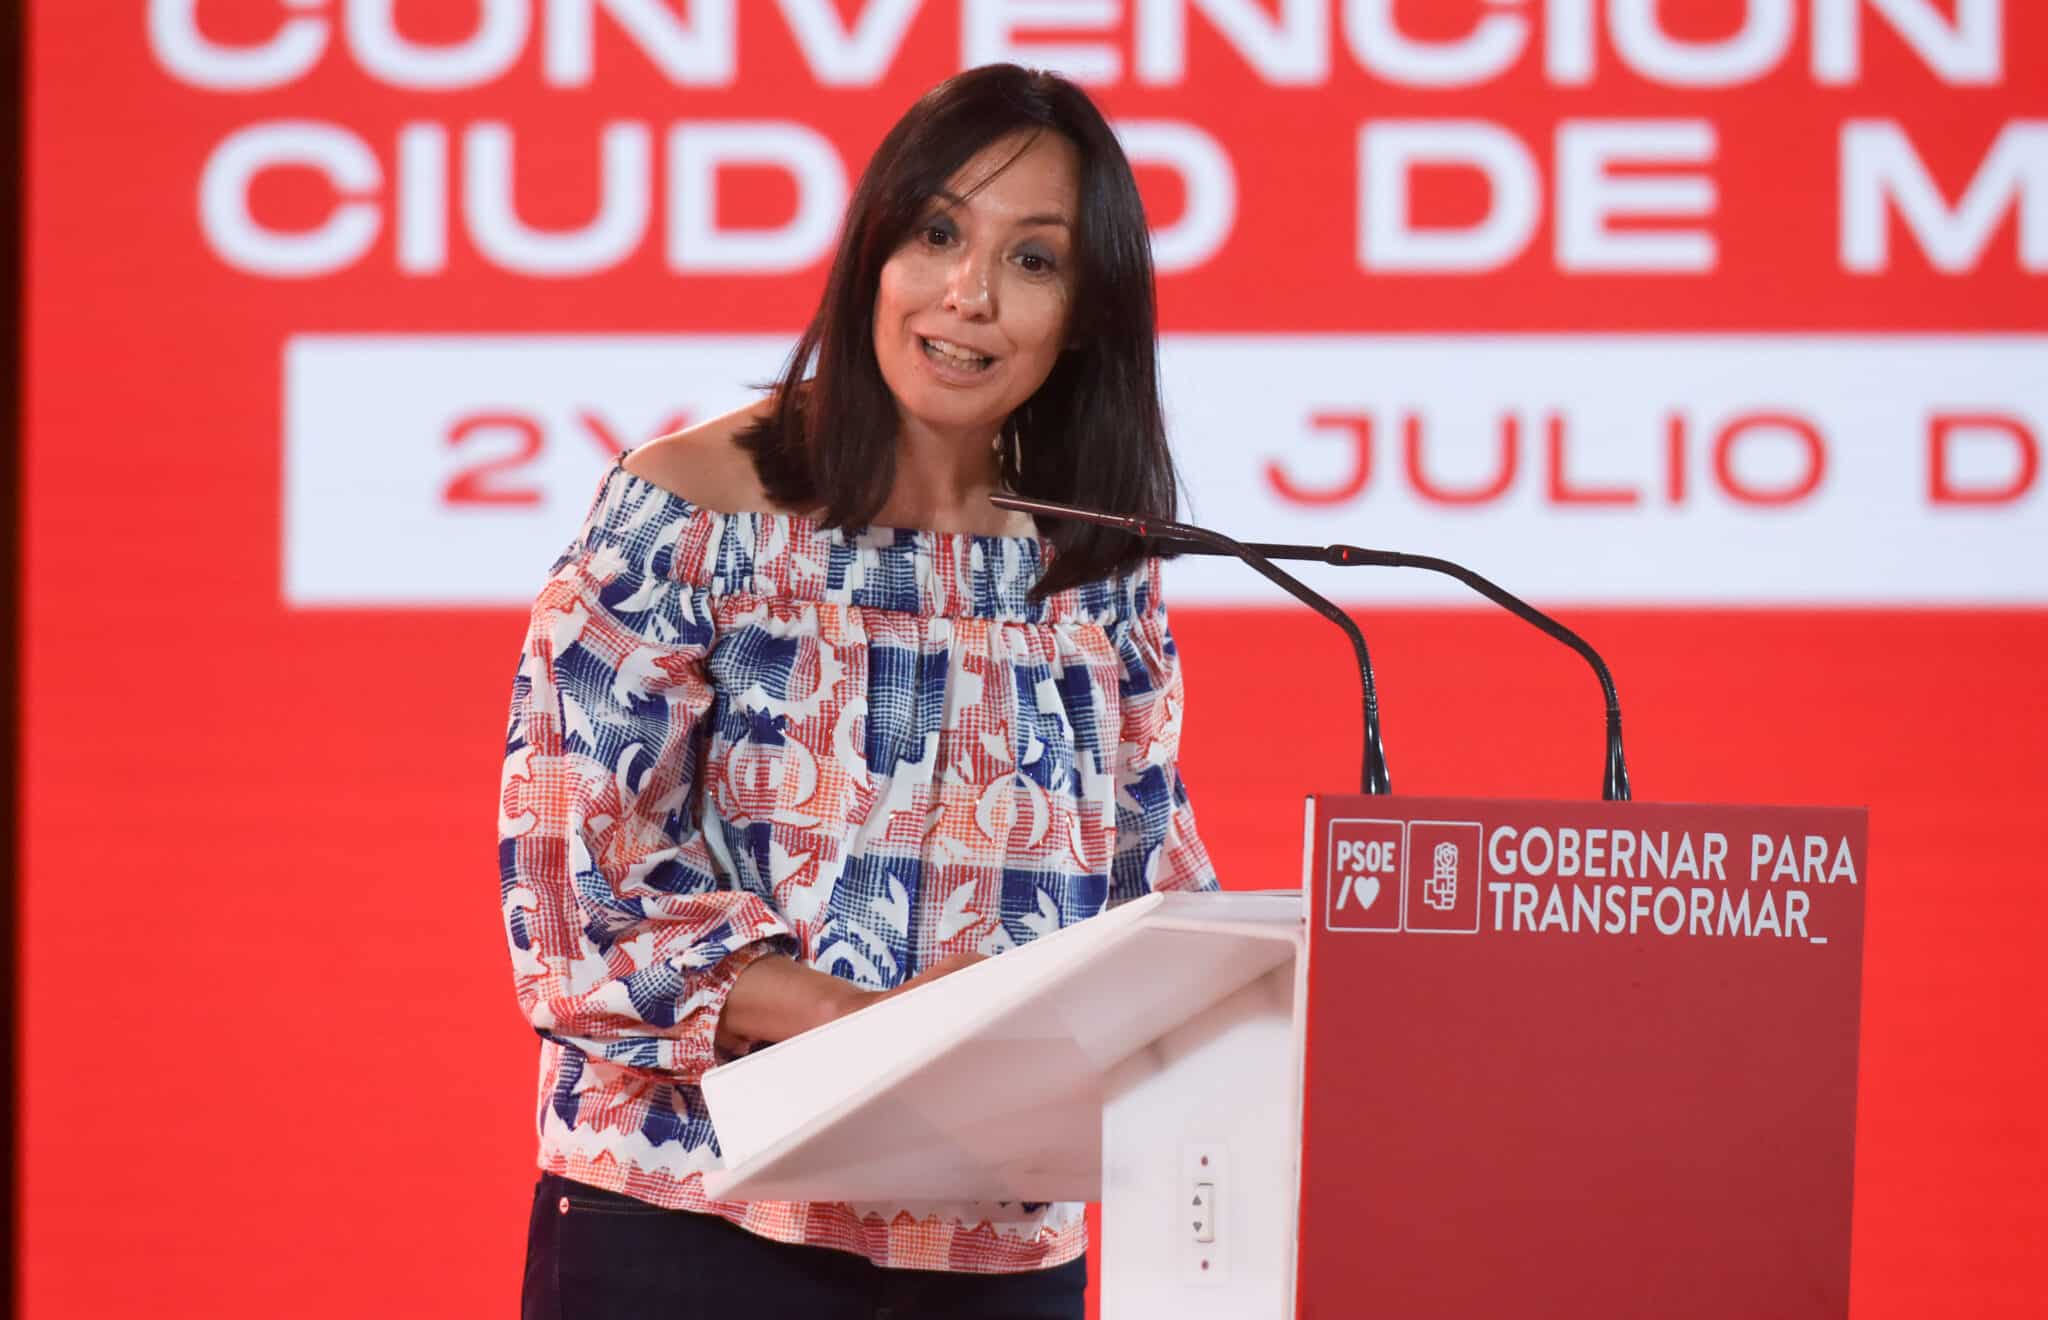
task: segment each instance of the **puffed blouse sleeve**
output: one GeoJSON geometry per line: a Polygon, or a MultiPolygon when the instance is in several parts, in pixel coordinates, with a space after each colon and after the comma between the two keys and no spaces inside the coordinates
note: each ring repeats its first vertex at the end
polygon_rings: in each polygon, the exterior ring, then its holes
{"type": "Polygon", "coordinates": [[[1180,661],[1163,604],[1154,596],[1114,634],[1124,670],[1120,684],[1121,726],[1116,775],[1117,839],[1110,886],[1110,902],[1122,902],[1154,890],[1208,890],[1218,888],[1214,869],[1196,830],[1193,809],[1179,767],[1184,691],[1180,661]]]}
{"type": "Polygon", "coordinates": [[[713,862],[692,791],[705,745],[699,731],[713,699],[704,661],[714,633],[706,594],[671,578],[669,556],[638,536],[614,540],[588,528],[558,563],[534,605],[513,690],[501,784],[499,835],[502,906],[519,1004],[538,1034],[596,1059],[693,1081],[716,1062],[713,1037],[727,995],[742,969],[763,955],[797,949],[788,926],[765,896],[735,886],[713,862]]]}

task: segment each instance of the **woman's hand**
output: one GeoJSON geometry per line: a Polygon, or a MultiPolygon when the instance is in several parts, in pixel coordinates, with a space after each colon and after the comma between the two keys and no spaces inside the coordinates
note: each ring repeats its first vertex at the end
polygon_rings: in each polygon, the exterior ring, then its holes
{"type": "Polygon", "coordinates": [[[964,952],[948,956],[924,969],[900,985],[890,990],[878,992],[866,992],[865,1002],[854,1004],[852,1010],[899,995],[919,986],[928,984],[952,973],[985,960],[986,956],[972,952],[964,952]]]}
{"type": "Polygon", "coordinates": [[[715,1034],[715,1047],[726,1056],[739,1056],[758,1043],[781,1041],[984,960],[980,953],[959,953],[940,960],[891,991],[871,991],[785,956],[762,957],[742,971],[729,992],[715,1034]]]}

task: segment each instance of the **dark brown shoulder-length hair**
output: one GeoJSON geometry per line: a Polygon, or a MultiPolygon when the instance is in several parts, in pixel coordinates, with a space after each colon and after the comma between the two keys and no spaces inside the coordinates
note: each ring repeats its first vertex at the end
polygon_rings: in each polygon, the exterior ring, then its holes
{"type": "MultiPolygon", "coordinates": [[[[1004,479],[1019,494],[1152,518],[1173,518],[1177,505],[1176,475],[1166,439],[1158,382],[1154,282],[1147,223],[1131,169],[1111,129],[1083,91],[1059,76],[1003,63],[962,72],[926,93],[886,135],[857,183],[821,303],[775,387],[773,409],[739,436],[769,496],[784,507],[819,509],[825,526],[864,527],[879,514],[895,481],[898,410],[876,361],[872,317],[883,264],[910,236],[932,199],[977,152],[1012,133],[1058,132],[1078,149],[1080,205],[1074,244],[1077,280],[1068,343],[1046,381],[1004,424],[1022,450],[1021,472],[1004,457],[1004,479]]],[[[1040,528],[1057,552],[1033,593],[1038,597],[1134,567],[1145,555],[1142,543],[1127,533],[1061,520],[1040,528]]]]}

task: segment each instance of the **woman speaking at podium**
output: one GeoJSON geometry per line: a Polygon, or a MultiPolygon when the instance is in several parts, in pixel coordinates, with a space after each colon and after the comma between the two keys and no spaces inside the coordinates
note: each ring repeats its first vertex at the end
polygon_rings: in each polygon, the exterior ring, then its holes
{"type": "Polygon", "coordinates": [[[713,1201],[701,1184],[720,1157],[697,1079],[722,1060],[798,1033],[1150,890],[1215,886],[1176,767],[1183,690],[1153,561],[1124,534],[1076,523],[1042,528],[987,503],[998,490],[1170,519],[1176,488],[1158,397],[1152,268],[1142,206],[1127,162],[1102,116],[1077,87],[1049,74],[995,65],[963,73],[927,93],[887,135],[857,184],[821,304],[777,387],[755,406],[647,444],[617,462],[535,603],[510,711],[500,813],[502,897],[519,1001],[540,1037],[539,1167],[523,1289],[527,1317],[1082,1316],[1085,1234],[1081,1205],[1013,1203],[942,1207],[713,1201]]]}

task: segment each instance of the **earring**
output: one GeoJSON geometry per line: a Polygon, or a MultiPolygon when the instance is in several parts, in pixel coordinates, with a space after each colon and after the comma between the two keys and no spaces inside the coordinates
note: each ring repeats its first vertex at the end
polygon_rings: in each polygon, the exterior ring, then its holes
{"type": "Polygon", "coordinates": [[[1021,434],[1015,424],[1003,427],[992,440],[991,447],[997,459],[999,471],[1005,466],[1004,459],[1008,459],[1009,474],[1012,480],[1022,477],[1022,464],[1021,434]],[[1009,452],[1005,456],[1004,443],[1006,434],[1009,441],[1009,452]]]}

